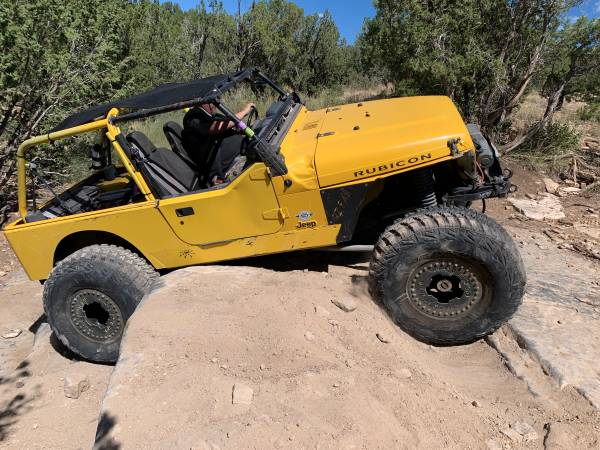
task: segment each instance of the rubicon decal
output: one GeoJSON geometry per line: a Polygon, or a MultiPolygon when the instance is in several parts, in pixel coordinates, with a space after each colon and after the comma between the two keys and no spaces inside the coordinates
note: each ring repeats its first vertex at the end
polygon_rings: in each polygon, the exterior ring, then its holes
{"type": "Polygon", "coordinates": [[[425,153],[420,155],[409,158],[396,161],[375,166],[360,170],[354,172],[354,177],[357,178],[397,169],[414,165],[431,159],[432,157],[431,153],[425,153]]]}

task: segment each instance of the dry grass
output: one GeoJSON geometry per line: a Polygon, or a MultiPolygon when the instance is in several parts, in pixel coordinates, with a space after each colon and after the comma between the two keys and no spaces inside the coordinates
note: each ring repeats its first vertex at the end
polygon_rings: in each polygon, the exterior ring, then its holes
{"type": "MultiPolygon", "coordinates": [[[[600,154],[597,147],[597,142],[600,138],[600,127],[597,122],[580,119],[580,112],[585,106],[585,102],[570,101],[565,103],[561,109],[554,114],[553,122],[557,128],[566,125],[572,129],[578,137],[579,144],[575,136],[575,144],[569,148],[563,148],[562,145],[567,143],[570,132],[558,135],[547,144],[546,151],[522,151],[516,150],[512,157],[517,158],[535,170],[543,170],[573,179],[577,179],[583,187],[598,180],[600,176],[600,154]]],[[[542,117],[546,107],[546,100],[537,93],[532,93],[526,97],[520,107],[511,118],[513,131],[517,133],[523,132],[542,117]]]]}
{"type": "MultiPolygon", "coordinates": [[[[560,111],[555,112],[554,121],[558,123],[566,123],[573,127],[576,132],[583,138],[589,136],[595,138],[600,138],[600,126],[597,122],[581,120],[579,116],[579,111],[587,104],[577,101],[566,101],[560,111]]],[[[525,130],[542,117],[546,107],[546,99],[542,97],[539,93],[533,92],[526,97],[520,107],[516,110],[511,119],[513,128],[519,132],[525,130]]]]}

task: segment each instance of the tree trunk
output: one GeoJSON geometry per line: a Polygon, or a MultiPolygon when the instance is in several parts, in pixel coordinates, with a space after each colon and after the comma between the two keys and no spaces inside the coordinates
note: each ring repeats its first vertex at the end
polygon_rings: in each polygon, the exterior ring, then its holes
{"type": "Polygon", "coordinates": [[[566,85],[572,76],[569,74],[561,83],[548,99],[546,109],[540,121],[535,124],[525,133],[504,146],[500,147],[501,151],[505,154],[517,148],[529,140],[551,123],[554,114],[558,108],[562,99],[566,85]]]}

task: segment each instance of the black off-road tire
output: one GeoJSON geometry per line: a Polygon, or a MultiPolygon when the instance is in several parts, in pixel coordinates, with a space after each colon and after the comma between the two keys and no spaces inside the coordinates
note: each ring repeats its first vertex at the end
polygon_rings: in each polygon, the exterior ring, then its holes
{"type": "Polygon", "coordinates": [[[113,245],[91,245],[75,252],[58,263],[54,268],[44,286],[43,298],[44,308],[50,326],[61,343],[73,352],[90,361],[103,362],[115,362],[118,358],[120,344],[126,322],[133,313],[142,298],[148,291],[158,274],[144,259],[129,250],[113,245]]]}
{"type": "Polygon", "coordinates": [[[415,213],[397,221],[386,229],[375,245],[370,265],[369,289],[371,293],[389,312],[394,322],[410,335],[423,342],[439,345],[454,345],[472,342],[494,331],[510,318],[521,304],[526,282],[525,269],[517,248],[509,234],[491,218],[469,209],[454,207],[436,207],[415,213]]]}

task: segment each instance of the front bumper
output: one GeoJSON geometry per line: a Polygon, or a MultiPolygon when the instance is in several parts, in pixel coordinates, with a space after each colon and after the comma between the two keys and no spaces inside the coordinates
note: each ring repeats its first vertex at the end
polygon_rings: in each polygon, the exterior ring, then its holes
{"type": "Polygon", "coordinates": [[[479,185],[460,187],[455,188],[449,193],[443,196],[444,203],[458,203],[471,202],[496,197],[501,198],[505,197],[510,193],[516,192],[517,186],[511,183],[510,179],[513,174],[509,169],[503,169],[502,174],[489,179],[487,182],[479,185]]]}

